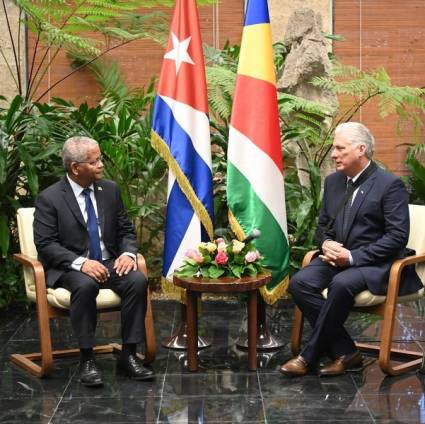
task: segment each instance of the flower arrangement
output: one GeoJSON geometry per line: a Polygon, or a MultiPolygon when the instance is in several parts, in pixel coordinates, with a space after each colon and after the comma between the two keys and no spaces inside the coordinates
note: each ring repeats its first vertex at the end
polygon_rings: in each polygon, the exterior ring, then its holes
{"type": "Polygon", "coordinates": [[[234,239],[228,242],[223,238],[219,238],[212,242],[201,242],[196,249],[189,249],[185,254],[182,266],[175,271],[175,276],[182,277],[201,276],[207,278],[232,277],[240,278],[242,276],[253,276],[266,271],[262,262],[262,257],[252,242],[245,243],[234,239]]]}

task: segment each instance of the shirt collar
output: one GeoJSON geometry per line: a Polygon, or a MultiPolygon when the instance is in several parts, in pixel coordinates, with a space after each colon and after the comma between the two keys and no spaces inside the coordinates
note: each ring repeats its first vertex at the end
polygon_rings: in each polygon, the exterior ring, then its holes
{"type": "Polygon", "coordinates": [[[351,178],[347,178],[347,181],[352,180],[354,184],[355,182],[360,176],[369,166],[371,162],[370,160],[367,165],[357,174],[353,177],[351,178]]]}
{"type": "MultiPolygon", "coordinates": [[[[70,184],[74,194],[76,197],[80,196],[83,191],[85,188],[81,186],[73,180],[70,178],[68,174],[66,174],[67,179],[70,184]]],[[[94,191],[94,186],[92,183],[88,188],[92,191],[94,191]]]]}

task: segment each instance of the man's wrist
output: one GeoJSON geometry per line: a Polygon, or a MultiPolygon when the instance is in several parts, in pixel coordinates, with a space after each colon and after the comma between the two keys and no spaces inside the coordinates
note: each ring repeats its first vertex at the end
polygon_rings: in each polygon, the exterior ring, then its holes
{"type": "Polygon", "coordinates": [[[136,263],[137,258],[135,254],[130,252],[124,252],[119,256],[121,256],[125,255],[131,257],[136,263]]]}
{"type": "Polygon", "coordinates": [[[88,258],[84,257],[78,257],[71,263],[70,268],[73,270],[81,272],[82,267],[85,262],[86,262],[88,258]]]}

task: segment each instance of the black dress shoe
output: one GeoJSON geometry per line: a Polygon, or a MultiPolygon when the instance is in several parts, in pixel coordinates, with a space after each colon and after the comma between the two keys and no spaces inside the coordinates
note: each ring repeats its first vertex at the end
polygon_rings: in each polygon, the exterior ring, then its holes
{"type": "Polygon", "coordinates": [[[141,360],[135,355],[130,354],[125,358],[120,357],[118,364],[118,371],[123,374],[135,380],[149,380],[153,378],[154,374],[152,370],[146,368],[143,364],[141,360]]]}
{"type": "Polygon", "coordinates": [[[80,377],[80,382],[84,385],[88,387],[98,387],[103,386],[103,382],[101,373],[96,364],[94,359],[90,359],[85,361],[80,362],[80,371],[79,369],[80,377]]]}

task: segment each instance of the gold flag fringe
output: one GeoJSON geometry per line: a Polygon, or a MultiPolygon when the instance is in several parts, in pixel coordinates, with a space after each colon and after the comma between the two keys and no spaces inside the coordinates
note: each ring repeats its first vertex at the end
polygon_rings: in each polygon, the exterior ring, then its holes
{"type": "Polygon", "coordinates": [[[165,160],[176,178],[181,189],[186,196],[196,214],[205,228],[211,240],[214,238],[212,220],[205,207],[199,199],[196,194],[186,175],[182,171],[179,165],[171,153],[168,146],[162,138],[153,130],[151,130],[151,143],[154,148],[165,160]]]}
{"type": "Polygon", "coordinates": [[[167,295],[169,300],[175,300],[181,303],[186,303],[186,290],[182,288],[177,286],[171,281],[164,277],[161,277],[161,286],[163,290],[167,295]]]}
{"type": "Polygon", "coordinates": [[[229,207],[228,213],[228,217],[230,225],[232,230],[240,241],[244,240],[246,237],[246,235],[244,231],[239,223],[233,213],[229,207]]]}
{"type": "MultiPolygon", "coordinates": [[[[286,297],[289,283],[289,278],[287,275],[283,280],[276,285],[270,292],[265,285],[259,290],[264,300],[267,304],[271,305],[283,297],[286,297]]],[[[229,208],[228,217],[231,228],[234,233],[239,240],[243,240],[246,236],[246,235],[240,224],[235,216],[229,208]]]]}
{"type": "Polygon", "coordinates": [[[268,290],[266,286],[264,286],[259,289],[262,296],[265,302],[270,305],[273,305],[275,302],[284,297],[287,297],[287,291],[289,284],[289,276],[286,276],[275,288],[270,291],[268,290]]]}

